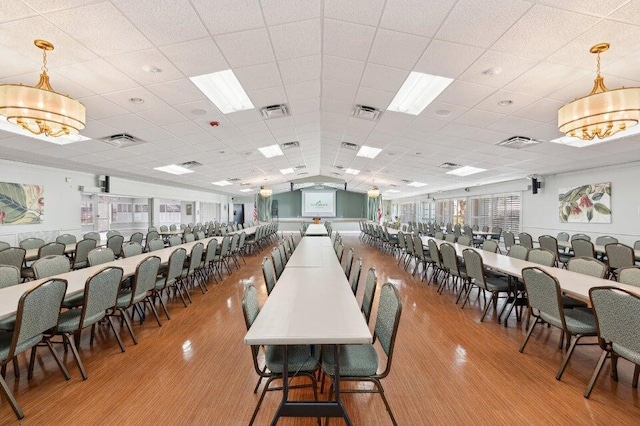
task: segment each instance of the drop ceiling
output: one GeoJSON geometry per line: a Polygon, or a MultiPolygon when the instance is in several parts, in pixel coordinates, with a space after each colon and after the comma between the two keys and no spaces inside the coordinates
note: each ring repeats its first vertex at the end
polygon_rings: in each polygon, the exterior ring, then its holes
{"type": "Polygon", "coordinates": [[[60,146],[0,131],[0,158],[237,195],[241,190],[266,184],[278,191],[289,190],[289,181],[318,175],[345,180],[350,190],[365,191],[375,184],[383,190],[399,190],[386,198],[396,198],[539,175],[640,160],[639,137],[631,137],[580,149],[547,142],[562,136],[557,130],[557,109],[565,103],[590,92],[595,72],[595,58],[587,50],[598,42],[611,42],[611,49],[602,56],[602,71],[608,88],[640,85],[640,1],[518,0],[228,0],[109,0],[3,0],[0,12],[0,83],[37,83],[42,53],[32,45],[35,38],[50,40],[56,47],[47,60],[53,89],[83,101],[87,110],[87,126],[81,133],[93,140],[60,146]],[[257,109],[223,115],[191,82],[189,77],[232,69],[257,109]],[[411,70],[455,79],[418,117],[385,110],[411,70]],[[452,176],[439,166],[445,161],[488,170],[468,177],[452,176]],[[174,177],[153,168],[191,161],[202,163],[191,173],[174,177]],[[290,117],[263,120],[260,107],[283,103],[289,106],[290,117]],[[100,140],[123,132],[145,142],[121,149],[100,140]],[[266,159],[257,148],[299,140],[299,146],[284,150],[285,155],[266,159]],[[375,160],[355,156],[357,151],[340,147],[343,142],[382,148],[375,160]],[[542,143],[517,149],[495,145],[515,135],[538,139],[542,143]],[[355,105],[371,106],[383,111],[376,122],[351,116],[355,105]],[[234,184],[220,188],[210,183],[230,179],[234,184]],[[419,189],[406,185],[413,180],[429,184],[419,189]],[[295,174],[282,175],[279,170],[294,168],[295,174]],[[346,168],[361,170],[358,175],[345,174],[346,168]],[[130,103],[131,98],[143,98],[143,103],[130,103]]]}

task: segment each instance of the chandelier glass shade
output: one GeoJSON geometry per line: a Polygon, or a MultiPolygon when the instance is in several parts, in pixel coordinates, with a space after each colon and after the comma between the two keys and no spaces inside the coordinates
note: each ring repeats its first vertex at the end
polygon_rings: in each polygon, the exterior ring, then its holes
{"type": "Polygon", "coordinates": [[[55,49],[52,44],[44,40],[35,40],[34,44],[43,51],[43,65],[39,83],[33,87],[20,84],[8,84],[0,85],[0,114],[6,117],[9,122],[18,125],[34,134],[43,134],[50,137],[54,137],[78,134],[85,126],[85,106],[78,101],[54,91],[50,84],[46,64],[46,52],[55,49]]]}
{"type": "Polygon", "coordinates": [[[272,196],[273,190],[262,185],[259,191],[259,195],[265,198],[272,196]]]}
{"type": "Polygon", "coordinates": [[[590,48],[590,52],[597,55],[597,73],[593,88],[590,94],[584,97],[576,99],[560,108],[558,112],[558,127],[560,131],[571,137],[575,137],[584,140],[592,140],[596,137],[603,139],[634,126],[640,122],[640,87],[614,89],[608,90],[600,73],[600,53],[605,52],[609,47],[609,43],[601,43],[590,48]]]}
{"type": "Polygon", "coordinates": [[[380,197],[380,191],[378,187],[376,186],[374,186],[366,192],[369,198],[377,198],[379,195],[380,197]]]}

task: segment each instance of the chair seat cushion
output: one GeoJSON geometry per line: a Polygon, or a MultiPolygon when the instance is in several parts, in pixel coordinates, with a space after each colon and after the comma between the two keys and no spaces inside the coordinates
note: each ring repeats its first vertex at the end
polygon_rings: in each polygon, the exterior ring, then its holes
{"type": "Polygon", "coordinates": [[[84,301],[84,294],[82,291],[81,293],[77,293],[73,295],[67,296],[65,297],[63,301],[62,306],[66,308],[76,308],[82,305],[84,301]]]}
{"type": "Polygon", "coordinates": [[[563,295],[561,296],[562,306],[565,308],[570,309],[579,307],[584,308],[588,307],[587,303],[584,302],[580,300],[571,297],[569,296],[563,295]]]}
{"type": "Polygon", "coordinates": [[[81,313],[82,313],[80,309],[70,309],[60,314],[59,323],[58,321],[57,331],[61,333],[71,333],[78,330],[80,322],[81,313]]]}
{"type": "Polygon", "coordinates": [[[132,292],[129,288],[124,290],[120,290],[117,300],[116,305],[117,308],[125,308],[129,306],[131,301],[132,296],[132,292]]]}
{"type": "MultiPolygon", "coordinates": [[[[8,355],[11,344],[13,333],[7,333],[0,333],[0,361],[6,360],[8,355]]],[[[22,344],[18,345],[14,354],[18,354],[23,352],[38,344],[42,339],[42,334],[38,334],[38,335],[26,340],[22,344]]]]}
{"type": "Polygon", "coordinates": [[[72,267],[72,269],[79,269],[84,268],[88,266],[88,261],[78,261],[80,262],[75,262],[72,267]]]}
{"type": "MultiPolygon", "coordinates": [[[[574,334],[591,335],[596,335],[597,333],[595,319],[591,310],[587,308],[576,308],[572,309],[565,309],[564,312],[566,326],[570,333],[574,334]]],[[[560,319],[542,312],[541,311],[540,317],[544,320],[561,329],[562,325],[560,319]]]]}
{"type": "MultiPolygon", "coordinates": [[[[289,372],[306,371],[315,371],[318,367],[317,358],[320,352],[318,347],[306,345],[296,345],[288,347],[288,368],[289,372]]],[[[281,346],[267,346],[265,349],[265,362],[268,369],[272,372],[278,374],[283,373],[283,351],[281,346]]]]}
{"type": "Polygon", "coordinates": [[[0,330],[10,331],[14,330],[15,327],[16,317],[14,314],[13,316],[0,320],[0,330]]]}
{"type": "Polygon", "coordinates": [[[486,277],[485,279],[488,290],[492,292],[505,292],[509,291],[510,287],[508,282],[500,278],[486,277]]]}
{"type": "MultiPolygon", "coordinates": [[[[341,347],[339,360],[340,370],[340,376],[353,377],[367,377],[377,373],[378,365],[378,356],[374,346],[365,344],[366,345],[346,345],[341,347]]],[[[323,346],[323,368],[326,373],[331,376],[335,375],[334,362],[334,350],[333,346],[323,346]]]]}
{"type": "Polygon", "coordinates": [[[612,347],[615,352],[624,358],[636,364],[640,364],[640,353],[628,348],[622,346],[616,343],[612,343],[612,347]]]}

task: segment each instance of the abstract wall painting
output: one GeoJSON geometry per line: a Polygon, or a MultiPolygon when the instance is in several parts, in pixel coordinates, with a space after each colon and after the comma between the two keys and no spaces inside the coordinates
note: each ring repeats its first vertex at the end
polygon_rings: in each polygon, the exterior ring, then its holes
{"type": "Polygon", "coordinates": [[[44,189],[43,185],[24,184],[0,182],[0,225],[37,224],[42,223],[44,219],[44,189]]]}

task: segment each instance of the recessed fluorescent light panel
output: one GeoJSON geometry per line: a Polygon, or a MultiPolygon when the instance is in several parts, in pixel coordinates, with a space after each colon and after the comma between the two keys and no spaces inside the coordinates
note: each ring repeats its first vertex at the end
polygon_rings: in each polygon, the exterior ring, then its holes
{"type": "Polygon", "coordinates": [[[245,193],[253,191],[253,189],[249,188],[244,188],[246,189],[242,189],[239,191],[245,193]]]}
{"type": "Polygon", "coordinates": [[[418,115],[436,98],[450,85],[453,79],[416,72],[411,72],[396,95],[387,109],[388,110],[414,115],[418,115]]]}
{"type": "Polygon", "coordinates": [[[283,152],[278,144],[273,145],[259,148],[258,148],[261,153],[267,158],[270,158],[278,156],[284,155],[283,152]]]}
{"type": "Polygon", "coordinates": [[[360,170],[348,168],[345,171],[346,174],[357,175],[360,173],[360,170]]]}
{"type": "Polygon", "coordinates": [[[222,181],[212,182],[213,185],[222,186],[220,187],[232,185],[232,182],[230,182],[226,180],[220,180],[222,181]]]}
{"type": "Polygon", "coordinates": [[[356,155],[358,156],[372,159],[376,157],[382,150],[382,149],[367,146],[363,145],[364,146],[361,146],[357,154],[356,155]]]}
{"type": "Polygon", "coordinates": [[[285,169],[280,169],[280,172],[284,175],[295,173],[295,169],[293,168],[287,168],[285,169]]]}
{"type": "Polygon", "coordinates": [[[640,125],[636,125],[624,131],[620,131],[612,136],[602,139],[595,137],[591,140],[582,140],[578,138],[567,136],[561,137],[556,139],[550,140],[550,142],[557,143],[569,146],[581,148],[590,146],[610,141],[635,135],[640,133],[640,125]]]}
{"type": "Polygon", "coordinates": [[[401,192],[398,190],[390,189],[383,192],[386,192],[387,194],[390,193],[397,193],[401,192]]]}
{"type": "Polygon", "coordinates": [[[153,168],[156,170],[176,175],[180,175],[184,174],[193,173],[193,170],[174,164],[173,164],[165,166],[153,168]]]}
{"type": "Polygon", "coordinates": [[[83,136],[79,134],[56,137],[48,137],[43,134],[37,135],[7,121],[6,117],[0,115],[0,130],[7,131],[16,134],[48,142],[59,145],[64,145],[82,141],[90,140],[90,138],[83,136]]]}
{"type": "MultiPolygon", "coordinates": [[[[428,184],[419,182],[414,181],[406,185],[409,186],[418,188],[426,186],[428,184]]],[[[388,190],[387,192],[389,192],[388,190]]]]}
{"type": "Polygon", "coordinates": [[[486,171],[486,169],[479,168],[468,166],[464,166],[447,172],[445,173],[450,174],[458,176],[466,176],[486,171]]]}
{"type": "Polygon", "coordinates": [[[232,70],[227,70],[218,72],[189,78],[207,98],[224,114],[231,113],[244,110],[253,109],[254,106],[232,70]]]}

